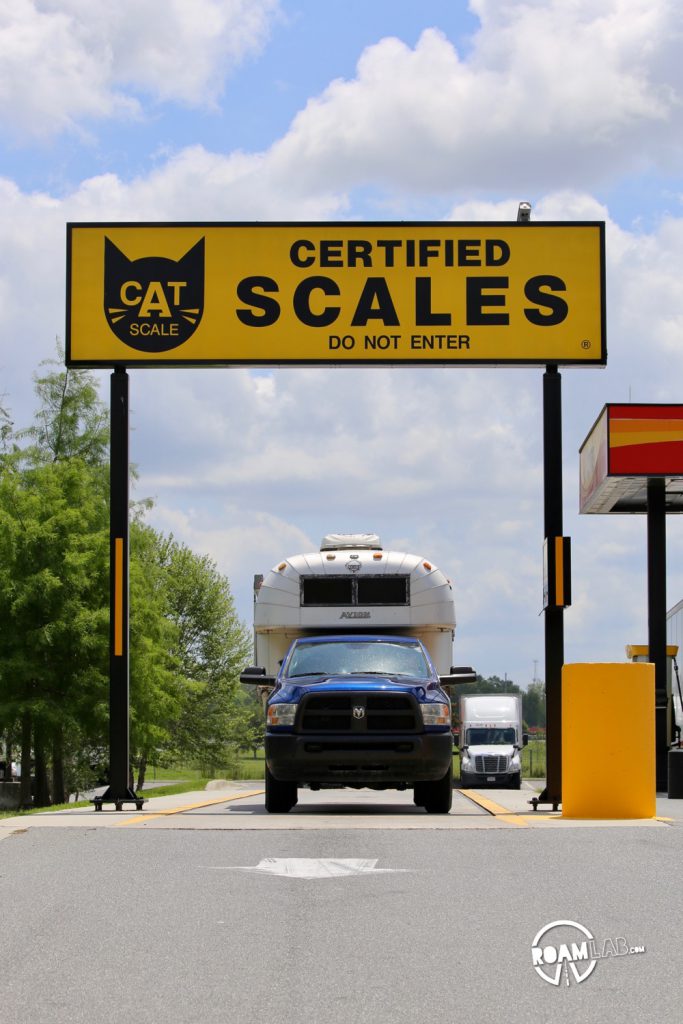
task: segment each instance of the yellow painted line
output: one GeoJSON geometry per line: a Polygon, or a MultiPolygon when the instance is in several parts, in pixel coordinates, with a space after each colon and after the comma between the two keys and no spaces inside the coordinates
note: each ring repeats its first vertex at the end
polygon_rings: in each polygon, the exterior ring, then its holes
{"type": "Polygon", "coordinates": [[[486,797],[482,796],[477,792],[466,789],[461,789],[460,792],[476,803],[480,805],[490,813],[494,815],[511,813],[508,808],[503,807],[486,797]]]}
{"type": "Polygon", "coordinates": [[[262,789],[257,791],[251,791],[231,796],[225,796],[208,800],[203,800],[199,802],[161,811],[139,815],[135,817],[116,822],[116,826],[122,826],[131,825],[161,817],[169,816],[187,811],[242,799],[255,796],[262,795],[266,791],[262,789]]]}
{"type": "Polygon", "coordinates": [[[480,806],[492,815],[509,824],[513,824],[520,827],[528,827],[527,823],[508,809],[471,790],[462,790],[461,788],[460,792],[469,799],[480,806]]]}
{"type": "Polygon", "coordinates": [[[523,818],[517,817],[511,813],[503,814],[496,815],[496,818],[509,824],[521,827],[528,827],[528,823],[523,818]]]}
{"type": "Polygon", "coordinates": [[[123,538],[115,538],[114,599],[114,656],[123,656],[123,538]]]}

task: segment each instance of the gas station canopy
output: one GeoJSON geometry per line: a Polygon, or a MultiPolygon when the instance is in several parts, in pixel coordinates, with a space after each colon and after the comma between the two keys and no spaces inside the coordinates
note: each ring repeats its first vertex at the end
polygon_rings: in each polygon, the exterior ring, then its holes
{"type": "Polygon", "coordinates": [[[580,448],[580,513],[647,513],[647,479],[664,478],[666,513],[683,513],[683,405],[623,404],[606,404],[580,448]]]}

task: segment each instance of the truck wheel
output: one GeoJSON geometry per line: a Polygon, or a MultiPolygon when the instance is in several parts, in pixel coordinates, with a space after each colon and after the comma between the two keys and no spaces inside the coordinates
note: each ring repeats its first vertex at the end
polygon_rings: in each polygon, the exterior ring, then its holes
{"type": "Polygon", "coordinates": [[[521,789],[521,774],[518,773],[511,778],[510,784],[510,788],[517,790],[521,789]]]}
{"type": "Polygon", "coordinates": [[[424,789],[427,784],[423,782],[418,782],[414,784],[414,796],[413,794],[414,804],[418,807],[424,807],[426,799],[424,789]]]}
{"type": "Polygon", "coordinates": [[[450,811],[452,804],[453,782],[453,770],[451,764],[443,778],[435,782],[425,783],[424,796],[424,806],[427,812],[431,814],[446,814],[450,811]]]}
{"type": "Polygon", "coordinates": [[[467,773],[461,770],[460,775],[460,782],[461,788],[468,788],[472,786],[472,777],[467,773]]]}
{"type": "Polygon", "coordinates": [[[265,773],[265,808],[270,813],[287,813],[297,804],[297,783],[277,780],[270,772],[266,764],[265,773]]]}

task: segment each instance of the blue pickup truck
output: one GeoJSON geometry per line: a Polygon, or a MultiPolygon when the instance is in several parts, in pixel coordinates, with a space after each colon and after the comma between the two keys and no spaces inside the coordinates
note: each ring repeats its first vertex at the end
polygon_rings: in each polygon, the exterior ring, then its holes
{"type": "Polygon", "coordinates": [[[331,788],[413,789],[415,804],[430,813],[448,813],[452,803],[452,759],[451,704],[426,649],[419,640],[403,636],[351,634],[302,637],[292,643],[276,676],[267,676],[264,669],[248,669],[240,676],[243,682],[274,686],[266,704],[266,754],[265,802],[268,812],[288,812],[297,802],[298,787],[306,785],[312,789],[331,788]]]}

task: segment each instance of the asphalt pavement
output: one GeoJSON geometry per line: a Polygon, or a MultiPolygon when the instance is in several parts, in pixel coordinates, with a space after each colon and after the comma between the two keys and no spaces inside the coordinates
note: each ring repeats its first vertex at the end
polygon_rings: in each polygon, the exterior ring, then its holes
{"type": "MultiPolygon", "coordinates": [[[[458,792],[452,816],[430,816],[413,807],[408,794],[310,793],[290,815],[264,815],[259,783],[243,783],[221,790],[151,800],[142,812],[72,811],[2,820],[0,851],[0,903],[8,953],[0,979],[1,1018],[13,1024],[117,1024],[125,1022],[279,1024],[298,1019],[323,1024],[416,1024],[428,1017],[477,1023],[498,1019],[547,1024],[570,1022],[661,1024],[679,1019],[683,985],[678,959],[683,930],[676,906],[683,851],[683,801],[662,801],[658,810],[671,821],[572,824],[530,812],[527,792],[483,791],[473,794],[501,809],[497,812],[458,792]],[[559,921],[571,922],[591,934],[590,960],[574,973],[560,962],[559,984],[552,984],[553,962],[536,970],[531,943],[541,930],[559,921]],[[452,828],[427,824],[429,819],[455,822],[452,828]]],[[[547,956],[561,948],[552,929],[542,939],[547,956]]]]}

